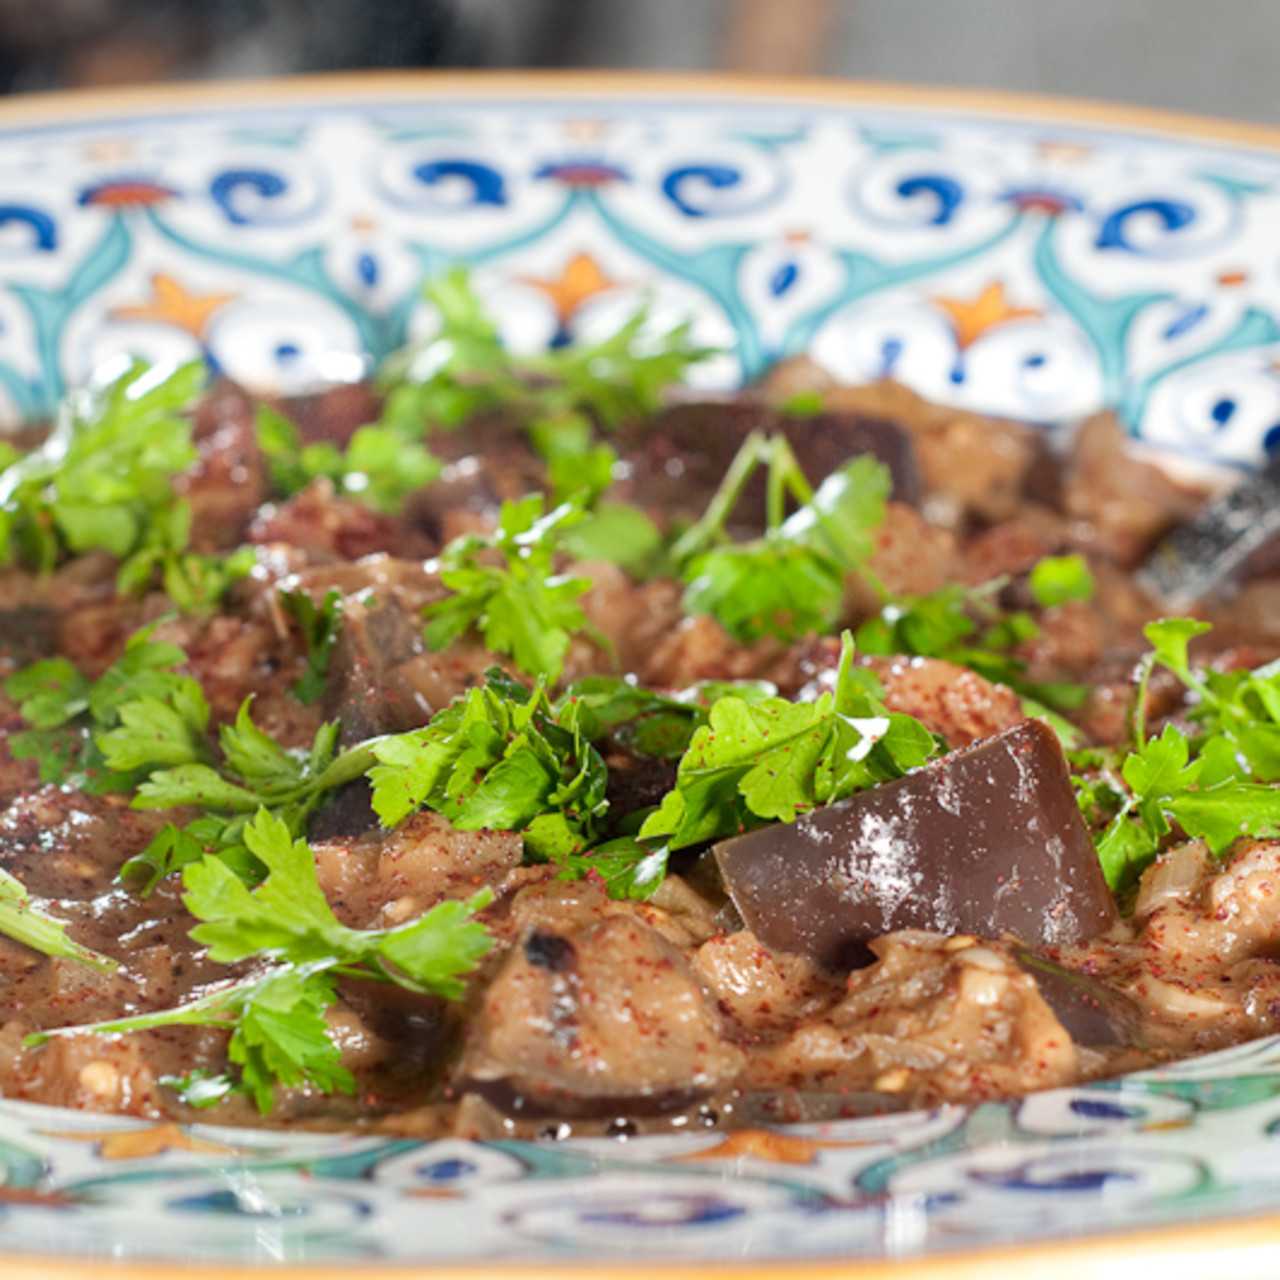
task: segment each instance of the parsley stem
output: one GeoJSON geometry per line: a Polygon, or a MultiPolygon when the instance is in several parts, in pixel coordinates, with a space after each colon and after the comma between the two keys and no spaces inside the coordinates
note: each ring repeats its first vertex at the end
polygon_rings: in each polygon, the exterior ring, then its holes
{"type": "MultiPolygon", "coordinates": [[[[771,532],[780,528],[785,518],[785,503],[788,484],[793,478],[788,472],[798,471],[793,455],[787,458],[778,447],[780,441],[785,448],[785,440],[775,438],[769,442],[768,459],[769,465],[766,490],[766,530],[771,532]]],[[[790,454],[790,449],[786,447],[786,455],[790,454]]]]}
{"type": "MultiPolygon", "coordinates": [[[[683,534],[672,547],[672,558],[679,563],[695,555],[723,534],[725,525],[755,472],[763,465],[767,467],[766,494],[766,531],[771,534],[781,528],[786,521],[786,500],[789,494],[801,507],[813,501],[814,493],[785,436],[753,431],[744,440],[701,518],[683,534]]],[[[828,541],[835,541],[828,530],[828,541]]]]}
{"type": "MultiPolygon", "coordinates": [[[[776,437],[770,442],[774,447],[769,459],[771,483],[777,473],[801,509],[797,516],[810,521],[823,535],[832,556],[839,565],[847,569],[860,559],[849,547],[839,528],[809,482],[785,437],[776,437]]],[[[893,597],[885,585],[864,561],[858,565],[859,574],[884,604],[893,597]]],[[[777,514],[771,508],[769,512],[769,531],[786,528],[785,514],[780,499],[777,514]]],[[[824,494],[833,485],[840,486],[842,492],[851,483],[848,478],[837,471],[828,476],[823,483],[824,494]]]]}
{"type": "Polygon", "coordinates": [[[767,507],[768,527],[770,531],[781,528],[786,519],[785,502],[785,493],[789,493],[799,506],[807,506],[813,502],[815,493],[785,436],[777,436],[772,439],[767,461],[770,469],[769,479],[771,490],[776,483],[778,494],[776,500],[767,507]]]}
{"type": "Polygon", "coordinates": [[[338,788],[362,776],[378,762],[373,751],[374,744],[382,741],[382,737],[367,739],[344,751],[331,761],[310,785],[317,794],[338,788]]]}
{"type": "Polygon", "coordinates": [[[124,1018],[43,1030],[28,1034],[23,1041],[24,1047],[36,1047],[58,1036],[84,1033],[122,1034],[165,1026],[180,1025],[210,1026],[224,1021],[230,1026],[234,1020],[234,1011],[229,1007],[240,993],[258,984],[262,978],[244,980],[173,1008],[124,1018]]]}
{"type": "Polygon", "coordinates": [[[719,535],[755,471],[768,455],[770,440],[763,432],[753,431],[745,439],[726,472],[702,517],[683,534],[672,547],[671,554],[675,563],[681,563],[696,554],[719,535]]]}
{"type": "Polygon", "coordinates": [[[1137,687],[1130,715],[1131,721],[1130,734],[1133,745],[1131,750],[1140,751],[1147,739],[1146,718],[1146,702],[1148,689],[1155,663],[1154,653],[1147,653],[1142,657],[1137,670],[1137,687]]]}
{"type": "Polygon", "coordinates": [[[25,886],[9,873],[0,870],[0,933],[52,957],[78,960],[102,972],[113,972],[117,967],[117,961],[74,942],[66,934],[66,924],[43,913],[35,907],[25,886]]]}

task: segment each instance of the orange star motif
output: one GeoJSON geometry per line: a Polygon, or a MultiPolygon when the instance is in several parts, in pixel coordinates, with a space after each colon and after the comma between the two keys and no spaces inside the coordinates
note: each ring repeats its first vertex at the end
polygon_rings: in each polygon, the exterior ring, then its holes
{"type": "Polygon", "coordinates": [[[992,328],[1022,319],[1040,318],[1043,314],[1042,309],[1031,307],[1013,307],[1007,302],[1003,283],[997,281],[990,284],[972,301],[935,296],[932,301],[947,313],[955,333],[957,344],[962,352],[992,328]]]}
{"type": "Polygon", "coordinates": [[[618,287],[618,283],[607,277],[592,256],[584,253],[574,256],[563,268],[558,278],[548,279],[524,277],[523,282],[543,292],[552,302],[561,326],[567,326],[582,305],[599,294],[618,287]]]}
{"type": "Polygon", "coordinates": [[[109,137],[89,141],[84,145],[83,152],[86,158],[93,162],[106,163],[117,162],[131,158],[135,150],[133,140],[122,137],[109,137]]]}
{"type": "Polygon", "coordinates": [[[1058,139],[1044,139],[1037,143],[1037,150],[1041,158],[1049,162],[1058,161],[1069,163],[1082,163],[1092,156],[1094,149],[1087,144],[1058,139]]]}
{"type": "Polygon", "coordinates": [[[563,119],[562,124],[565,134],[576,142],[594,142],[605,136],[608,131],[608,122],[600,118],[578,117],[563,119]]]}
{"type": "Polygon", "coordinates": [[[764,1130],[742,1129],[730,1133],[714,1148],[687,1154],[679,1158],[687,1161],[737,1159],[750,1158],[771,1163],[796,1165],[812,1164],[823,1144],[804,1138],[764,1130]]]}
{"type": "Polygon", "coordinates": [[[171,325],[188,333],[200,342],[212,316],[217,310],[237,297],[235,293],[196,294],[189,292],[181,283],[165,273],[158,273],[152,276],[152,298],[146,302],[115,307],[111,312],[112,318],[146,320],[171,325]]]}
{"type": "Polygon", "coordinates": [[[115,1131],[49,1132],[44,1136],[57,1139],[97,1143],[100,1156],[107,1160],[125,1160],[153,1158],[171,1151],[184,1151],[222,1156],[236,1155],[236,1148],[195,1138],[175,1123],[163,1123],[144,1128],[115,1131]]]}

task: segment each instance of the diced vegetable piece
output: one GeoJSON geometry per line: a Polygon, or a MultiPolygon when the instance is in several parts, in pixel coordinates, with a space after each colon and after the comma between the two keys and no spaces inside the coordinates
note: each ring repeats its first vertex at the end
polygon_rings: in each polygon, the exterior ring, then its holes
{"type": "Polygon", "coordinates": [[[769,947],[802,954],[836,970],[863,961],[869,940],[898,929],[915,928],[993,937],[1009,930],[1030,946],[1067,943],[1101,934],[1118,921],[1115,907],[1075,800],[1062,750],[1051,728],[1038,720],[1031,720],[899,779],[806,815],[791,824],[764,828],[716,845],[715,853],[727,888],[746,925],[769,947]]]}
{"type": "Polygon", "coordinates": [[[1145,1042],[1146,1017],[1140,1007],[1125,993],[1085,974],[1072,970],[1020,947],[1014,954],[1021,966],[1034,977],[1040,994],[1077,1044],[1097,1047],[1119,1045],[1142,1047],[1145,1042]]]}
{"type": "Polygon", "coordinates": [[[889,419],[853,412],[825,412],[813,415],[783,418],[781,426],[801,465],[814,482],[836,470],[851,456],[869,454],[885,464],[892,478],[891,498],[895,501],[918,505],[923,495],[913,439],[905,429],[889,419]]]}
{"type": "MultiPolygon", "coordinates": [[[[809,416],[784,416],[755,401],[692,402],[671,406],[642,425],[623,432],[622,447],[638,501],[690,520],[697,518],[750,432],[785,435],[805,476],[815,485],[853,456],[872,455],[890,470],[893,500],[918,505],[922,491],[912,438],[904,428],[886,419],[853,413],[822,413],[809,416]]],[[[748,528],[764,526],[766,482],[763,474],[749,481],[735,515],[735,524],[748,528]]]]}

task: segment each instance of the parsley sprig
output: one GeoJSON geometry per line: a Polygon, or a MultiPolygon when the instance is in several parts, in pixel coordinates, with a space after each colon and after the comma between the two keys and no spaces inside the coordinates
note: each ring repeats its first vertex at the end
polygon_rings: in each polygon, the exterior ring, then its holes
{"type": "Polygon", "coordinates": [[[453,595],[426,608],[424,639],[432,651],[442,650],[475,626],[492,652],[510,654],[518,668],[532,676],[557,680],[574,634],[589,628],[579,598],[592,586],[589,579],[558,574],[555,566],[561,533],[584,517],[582,507],[566,502],[547,512],[541,494],[503,504],[498,529],[490,536],[467,534],[446,546],[439,557],[440,578],[453,595]]]}
{"type": "Polygon", "coordinates": [[[338,724],[323,724],[307,751],[285,749],[253,722],[250,698],[239,709],[235,723],[219,726],[216,751],[209,732],[210,708],[199,682],[177,670],[188,661],[180,646],[152,640],[150,628],[131,636],[120,659],[92,683],[65,658],[46,659],[8,677],[3,686],[30,727],[8,738],[15,758],[37,760],[41,781],[77,786],[92,793],[134,791],[134,807],[155,809],[196,807],[201,814],[184,827],[168,822],[144,850],[124,864],[122,875],[141,878],[146,893],[159,879],[214,850],[251,883],[262,871],[243,843],[243,830],[250,816],[262,807],[282,818],[293,833],[300,834],[310,814],[333,790],[363,775],[374,760],[365,743],[337,751],[338,724]]]}
{"type": "Polygon", "coordinates": [[[318,606],[309,593],[301,588],[279,592],[282,609],[296,621],[301,631],[306,650],[307,670],[293,685],[291,691],[305,706],[315,703],[324,693],[332,654],[341,629],[342,595],[337,589],[329,589],[318,606]]]}
{"type": "Polygon", "coordinates": [[[753,704],[776,695],[776,687],[766,681],[704,681],[674,693],[664,693],[639,685],[632,677],[590,676],[573,683],[563,694],[558,706],[576,705],[577,722],[593,743],[608,738],[623,748],[639,754],[666,759],[678,759],[688,747],[694,733],[707,723],[710,708],[718,698],[731,695],[753,704]]]}
{"type": "Polygon", "coordinates": [[[380,428],[411,440],[435,429],[452,430],[478,414],[498,412],[526,435],[545,464],[553,507],[572,499],[586,514],[564,531],[565,545],[578,559],[606,558],[632,569],[648,567],[660,547],[657,528],[637,507],[599,501],[615,479],[618,452],[600,435],[658,410],[665,390],[684,381],[689,369],[715,353],[692,342],[688,323],[654,334],[644,306],[610,335],[598,341],[571,341],[530,356],[509,352],[473,289],[467,271],[459,266],[426,285],[424,295],[440,321],[434,336],[387,359],[379,375],[385,398],[380,428]]]}
{"type": "Polygon", "coordinates": [[[1213,854],[1220,855],[1241,835],[1266,836],[1280,835],[1280,796],[1277,745],[1280,740],[1280,665],[1232,673],[1197,672],[1189,659],[1189,642],[1211,629],[1208,623],[1182,618],[1151,622],[1143,632],[1153,647],[1141,665],[1135,713],[1133,746],[1117,768],[1104,759],[1094,776],[1077,781],[1083,811],[1106,824],[1095,842],[1111,888],[1124,891],[1178,832],[1204,840],[1213,854]],[[1170,723],[1156,736],[1147,736],[1144,707],[1150,676],[1157,666],[1175,673],[1197,701],[1189,711],[1195,729],[1189,734],[1170,723]]]}
{"type": "Polygon", "coordinates": [[[640,840],[663,840],[670,850],[735,834],[770,821],[792,822],[797,815],[906,773],[926,762],[939,749],[935,737],[914,717],[885,710],[874,674],[854,666],[852,638],[845,632],[835,686],[810,703],[793,703],[777,697],[754,702],[732,694],[713,703],[706,726],[698,730],[680,761],[676,786],[639,829],[640,840]]]}
{"type": "Polygon", "coordinates": [[[493,943],[485,928],[471,917],[492,898],[486,889],[468,900],[443,902],[418,919],[391,929],[366,931],[347,928],[335,918],[317,881],[313,854],[282,819],[260,810],[244,828],[245,845],[267,871],[262,883],[252,890],[218,857],[206,857],[184,868],[185,905],[200,922],[191,932],[216,962],[231,964],[256,960],[270,964],[268,971],[169,1011],[31,1035],[26,1043],[39,1044],[54,1036],[87,1032],[120,1033],[175,1025],[224,1026],[232,1030],[227,1055],[239,1073],[234,1087],[249,1094],[264,1115],[272,1109],[276,1084],[292,1087],[310,1085],[324,1092],[353,1092],[355,1079],[340,1061],[340,1050],[330,1035],[324,1014],[336,1002],[336,979],[351,978],[394,983],[417,993],[457,998],[465,988],[461,976],[472,970],[493,943]]]}
{"type": "Polygon", "coordinates": [[[123,592],[141,595],[156,581],[179,611],[188,615],[208,615],[219,605],[232,585],[251,572],[256,562],[256,552],[252,546],[242,546],[224,555],[188,551],[191,520],[190,504],[181,499],[153,521],[137,549],[122,565],[117,575],[117,587],[123,592]]]}
{"type": "Polygon", "coordinates": [[[874,546],[871,533],[883,520],[892,477],[882,463],[869,456],[855,457],[827,477],[815,492],[801,469],[786,438],[753,431],[744,441],[701,519],[676,542],[670,552],[686,585],[684,606],[687,612],[713,615],[735,639],[748,643],[768,634],[787,641],[811,630],[829,630],[841,619],[847,572],[865,568],[874,546]],[[733,543],[725,528],[749,481],[762,467],[766,469],[766,530],[761,538],[733,543]],[[788,503],[799,504],[788,514],[788,503]]]}
{"type": "Polygon", "coordinates": [[[44,573],[52,570],[66,556],[101,550],[120,560],[117,582],[120,591],[141,593],[157,579],[182,612],[204,612],[214,608],[229,586],[252,568],[253,556],[247,549],[222,558],[189,551],[191,512],[189,502],[176,496],[172,480],[196,460],[191,413],[206,384],[206,367],[198,361],[165,370],[137,362],[102,388],[81,390],[63,402],[51,433],[39,448],[13,461],[0,474],[0,563],[18,559],[44,573]]]}
{"type": "Polygon", "coordinates": [[[0,557],[7,561],[16,553],[41,571],[51,570],[65,552],[108,551],[127,565],[129,557],[153,541],[171,550],[176,531],[168,529],[176,505],[171,480],[196,459],[189,411],[206,382],[203,365],[193,362],[166,373],[138,362],[104,388],[79,392],[66,400],[45,443],[0,473],[0,557]]]}
{"type": "Polygon", "coordinates": [[[664,390],[683,381],[688,370],[714,353],[692,342],[688,323],[661,334],[650,334],[647,311],[643,308],[610,336],[595,342],[577,341],[524,357],[508,350],[479,300],[463,267],[456,267],[424,286],[425,297],[440,319],[433,337],[390,358],[379,373],[386,399],[382,423],[419,436],[424,428],[455,428],[483,411],[503,410],[546,442],[544,456],[589,453],[592,446],[577,425],[584,415],[606,429],[657,410],[664,390]],[[580,447],[566,447],[565,432],[579,433],[580,447]]]}
{"type": "MultiPolygon", "coordinates": [[[[150,709],[161,708],[151,727],[158,734],[153,751],[162,755],[168,748],[169,724],[166,713],[174,706],[191,707],[204,701],[197,682],[173,670],[186,662],[186,655],[175,645],[151,641],[149,628],[133,635],[120,659],[92,682],[63,657],[44,660],[6,678],[5,693],[19,704],[19,711],[30,727],[9,736],[9,747],[16,759],[36,759],[41,782],[77,787],[92,793],[130,790],[141,776],[114,748],[118,735],[150,709]]],[[[105,972],[116,968],[115,962],[67,938],[65,924],[37,909],[19,880],[0,870],[0,932],[49,955],[79,960],[105,972]]]]}
{"type": "Polygon", "coordinates": [[[733,685],[709,682],[672,696],[609,677],[594,677],[576,683],[552,703],[542,682],[531,691],[495,667],[483,688],[474,689],[434,718],[425,729],[380,740],[371,747],[380,764],[370,771],[376,812],[390,826],[421,806],[443,813],[460,829],[498,828],[522,831],[527,858],[555,863],[562,879],[601,878],[613,897],[648,898],[665,876],[668,852],[665,843],[640,842],[632,835],[605,836],[620,826],[611,820],[606,795],[608,777],[600,746],[608,739],[641,754],[678,758],[721,697],[731,695],[751,705],[771,697],[773,687],[749,682],[733,685]]]}
{"type": "Polygon", "coordinates": [[[194,705],[184,724],[179,724],[183,709],[126,706],[124,726],[100,742],[109,762],[124,761],[147,775],[136,791],[133,805],[145,809],[197,807],[202,814],[182,828],[168,823],[144,850],[125,864],[123,875],[144,877],[144,893],[166,875],[213,852],[249,884],[261,878],[261,867],[244,837],[251,816],[264,809],[296,836],[301,835],[310,815],[334,790],[362,776],[374,761],[368,743],[337,751],[339,725],[333,721],[320,726],[308,751],[287,750],[253,723],[250,697],[241,705],[235,722],[219,727],[220,752],[215,758],[203,733],[208,717],[208,705],[194,705]]]}
{"type": "Polygon", "coordinates": [[[139,781],[139,769],[173,754],[175,741],[181,756],[193,751],[207,721],[208,707],[197,681],[176,671],[186,662],[186,654],[176,645],[151,640],[152,627],[133,634],[120,658],[97,680],[91,682],[66,658],[45,659],[6,678],[4,692],[19,704],[19,711],[30,727],[11,735],[8,742],[15,759],[36,759],[41,782],[75,786],[92,793],[129,790],[139,781]],[[143,742],[146,759],[135,765],[136,742],[143,742]]]}
{"type": "MultiPolygon", "coordinates": [[[[1088,687],[1071,681],[1040,682],[1027,679],[1025,661],[1016,655],[1018,646],[1040,634],[1040,625],[1028,611],[1003,609],[998,598],[1009,580],[1002,576],[975,586],[951,583],[931,593],[887,597],[878,614],[862,624],[855,634],[860,651],[883,656],[900,654],[937,658],[971,669],[992,682],[1003,683],[1033,703],[1028,712],[1039,713],[1044,707],[1064,712],[1081,706],[1088,693],[1088,687]]],[[[1082,556],[1071,555],[1041,559],[1032,569],[1027,582],[1037,604],[1044,608],[1090,597],[1094,583],[1082,556]]]]}
{"type": "Polygon", "coordinates": [[[1221,855],[1238,836],[1280,834],[1280,788],[1244,780],[1221,767],[1224,757],[1216,752],[1195,755],[1186,734],[1168,724],[1157,737],[1150,738],[1125,757],[1118,780],[1113,772],[1079,784],[1084,810],[1112,813],[1109,822],[1096,841],[1102,867],[1112,890],[1125,890],[1168,843],[1175,825],[1187,836],[1204,840],[1213,854],[1221,855]]]}
{"type": "Polygon", "coordinates": [[[795,704],[775,696],[769,686],[707,684],[675,697],[604,678],[579,682],[553,704],[541,682],[531,691],[495,668],[484,687],[471,690],[422,730],[377,740],[369,746],[379,763],[370,771],[376,813],[389,826],[422,806],[443,814],[459,829],[496,828],[523,832],[527,858],[555,863],[563,878],[599,877],[614,896],[649,897],[662,881],[671,851],[773,821],[791,821],[800,813],[897,776],[925,762],[937,748],[936,740],[916,719],[884,709],[873,673],[854,667],[852,641],[846,635],[836,686],[813,703],[795,704]],[[609,837],[606,766],[596,744],[616,733],[634,750],[680,759],[676,785],[659,807],[641,816],[639,830],[609,837]]]}
{"type": "Polygon", "coordinates": [[[583,731],[582,704],[570,700],[554,708],[541,681],[531,691],[498,669],[492,669],[483,687],[474,688],[433,718],[426,728],[378,740],[369,747],[378,763],[370,770],[375,813],[390,827],[423,806],[444,815],[461,830],[497,829],[523,832],[526,855],[536,861],[560,861],[598,841],[607,807],[605,796],[607,773],[604,761],[583,731]]]}
{"type": "Polygon", "coordinates": [[[327,440],[304,445],[292,420],[269,406],[261,405],[255,410],[258,441],[265,455],[274,488],[283,498],[293,495],[318,478],[329,479],[337,492],[358,500],[380,512],[394,514],[400,511],[406,498],[438,477],[443,465],[422,443],[420,426],[415,432],[393,425],[367,424],[356,429],[345,449],[327,440]]]}
{"type": "MultiPolygon", "coordinates": [[[[1153,648],[1144,661],[1139,690],[1143,693],[1156,666],[1172,671],[1195,698],[1189,714],[1197,728],[1196,749],[1221,758],[1218,768],[1270,782],[1280,780],[1280,660],[1252,670],[1225,672],[1195,669],[1189,657],[1189,645],[1195,638],[1211,630],[1211,625],[1194,619],[1164,619],[1148,625],[1144,632],[1153,648]]],[[[1138,697],[1135,736],[1140,740],[1144,732],[1143,709],[1145,697],[1138,697]]]]}
{"type": "Polygon", "coordinates": [[[101,972],[113,972],[117,967],[116,961],[76,942],[68,936],[66,922],[52,917],[37,907],[22,882],[7,872],[0,870],[0,933],[51,957],[73,959],[101,972]]]}

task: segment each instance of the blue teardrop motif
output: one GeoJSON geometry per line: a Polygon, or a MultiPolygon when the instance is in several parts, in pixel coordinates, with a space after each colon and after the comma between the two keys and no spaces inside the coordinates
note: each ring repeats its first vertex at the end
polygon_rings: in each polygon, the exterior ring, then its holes
{"type": "Polygon", "coordinates": [[[1202,303],[1192,307],[1188,307],[1168,325],[1163,335],[1166,340],[1171,340],[1189,331],[1202,321],[1208,314],[1209,308],[1202,303]]]}
{"type": "Polygon", "coordinates": [[[770,291],[775,298],[780,297],[792,288],[799,276],[799,268],[794,262],[789,261],[782,264],[775,272],[770,282],[770,291]]]}

